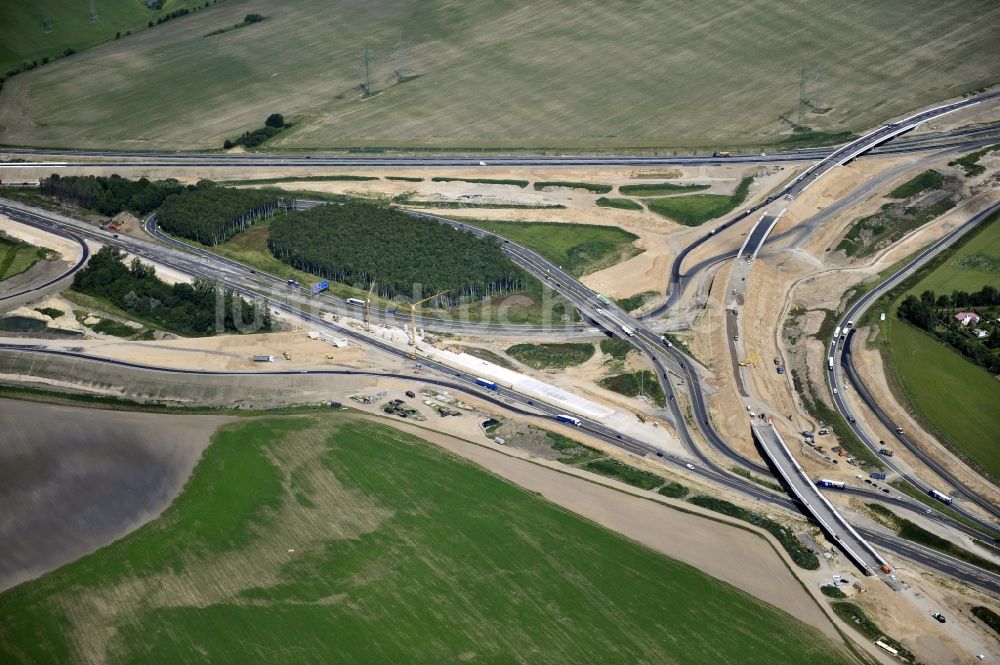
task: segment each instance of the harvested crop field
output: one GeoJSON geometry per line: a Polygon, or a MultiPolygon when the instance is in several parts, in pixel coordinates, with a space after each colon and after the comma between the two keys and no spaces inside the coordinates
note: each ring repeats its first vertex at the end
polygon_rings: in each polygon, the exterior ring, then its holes
{"type": "Polygon", "coordinates": [[[811,1],[759,3],[710,1],[609,3],[596,1],[547,0],[530,4],[469,1],[334,3],[323,0],[226,2],[10,78],[0,96],[0,143],[69,147],[220,148],[224,140],[259,127],[270,113],[280,112],[295,125],[270,142],[276,147],[469,147],[538,148],[674,146],[707,147],[774,144],[786,140],[795,148],[801,138],[842,140],[844,131],[858,131],[905,112],[997,82],[995,42],[1000,6],[987,0],[943,4],[929,0],[842,4],[811,1]],[[359,56],[366,46],[375,56],[372,98],[360,96],[359,56]],[[210,38],[206,33],[238,23],[251,11],[268,17],[261,23],[210,38]],[[800,69],[805,68],[806,132],[790,132],[798,119],[800,69]],[[400,36],[407,46],[405,64],[395,57],[400,36]],[[409,77],[402,82],[392,74],[403,63],[409,77]]]}
{"type": "Polygon", "coordinates": [[[0,654],[6,662],[160,662],[178,664],[210,661],[307,662],[655,662],[846,662],[842,652],[813,628],[714,579],[605,530],[415,438],[379,424],[344,417],[262,418],[226,427],[215,438],[181,496],[161,518],[94,555],[0,596],[0,654]]]}
{"type": "Polygon", "coordinates": [[[0,590],[53,569],[109,543],[157,516],[179,492],[216,428],[231,419],[214,416],[161,415],[94,410],[0,399],[0,505],[4,506],[0,527],[0,590]]]}

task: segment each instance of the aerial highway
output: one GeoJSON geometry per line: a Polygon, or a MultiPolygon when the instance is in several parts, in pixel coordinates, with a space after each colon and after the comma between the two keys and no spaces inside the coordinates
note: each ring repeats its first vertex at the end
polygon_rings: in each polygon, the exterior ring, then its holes
{"type": "Polygon", "coordinates": [[[821,526],[826,534],[835,541],[858,566],[869,574],[876,574],[880,571],[889,572],[888,562],[860,535],[820,492],[815,483],[803,470],[782,439],[778,431],[764,415],[752,425],[754,436],[768,457],[779,470],[787,486],[791,488],[793,494],[821,526]]]}
{"type": "MultiPolygon", "coordinates": [[[[63,228],[55,227],[50,232],[72,241],[80,247],[80,258],[59,275],[48,279],[42,283],[28,285],[15,292],[0,295],[0,302],[7,301],[43,291],[72,275],[84,265],[89,257],[89,249],[82,237],[72,231],[63,228]]],[[[0,211],[6,214],[10,211],[0,204],[0,211]]]]}
{"type": "MultiPolygon", "coordinates": [[[[408,351],[381,341],[347,326],[337,325],[309,311],[303,311],[298,304],[270,300],[269,305],[279,311],[300,318],[318,329],[335,333],[399,357],[405,357],[408,351]]],[[[633,454],[642,455],[654,455],[674,465],[690,464],[690,458],[674,455],[612,430],[602,423],[580,417],[582,430],[633,454]]],[[[702,457],[703,464],[694,468],[694,473],[762,501],[768,501],[787,508],[800,509],[796,504],[725,470],[702,457]]],[[[210,276],[220,274],[207,268],[202,261],[192,261],[181,252],[157,245],[142,248],[153,253],[153,260],[193,276],[210,276]],[[186,260],[177,262],[176,255],[180,255],[186,260]]],[[[422,367],[448,377],[455,377],[454,385],[467,387],[466,392],[482,395],[487,392],[475,385],[475,377],[469,374],[437,362],[421,357],[422,367]]],[[[505,388],[492,395],[507,404],[519,404],[522,409],[537,411],[540,415],[551,414],[554,408],[505,388]]],[[[227,283],[236,292],[250,298],[267,297],[237,279],[233,279],[227,283]]],[[[65,219],[53,214],[37,211],[28,219],[38,225],[44,220],[49,224],[59,226],[65,224],[65,219]]],[[[941,564],[936,569],[942,572],[981,586],[981,582],[946,564],[941,564]]],[[[696,382],[689,387],[693,398],[701,396],[696,382]]],[[[686,432],[685,420],[681,416],[677,422],[679,432],[686,432]]],[[[108,233],[93,228],[97,236],[109,240],[108,233]]],[[[706,419],[704,431],[716,434],[706,419]]],[[[575,282],[567,275],[562,275],[568,285],[575,282]]],[[[105,358],[97,361],[111,363],[118,362],[105,358]]],[[[25,353],[42,351],[22,348],[25,353]]],[[[655,333],[648,333],[656,340],[655,333]]]]}
{"type": "MultiPolygon", "coordinates": [[[[508,256],[569,300],[599,327],[628,340],[653,364],[682,444],[703,465],[695,471],[753,497],[774,502],[786,501],[721,468],[702,451],[692,438],[677,399],[672,376],[680,376],[690,398],[694,420],[710,445],[732,462],[763,475],[771,475],[768,468],[737,453],[712,429],[696,366],[680,352],[662,340],[659,335],[616,307],[602,302],[595,293],[534,252],[501,238],[508,256]]],[[[271,307],[299,318],[321,329],[329,330],[397,356],[405,355],[405,351],[347,327],[326,320],[304,305],[303,299],[288,290],[273,298],[274,279],[212,255],[191,252],[189,248],[172,247],[133,238],[115,238],[81,223],[15,206],[23,219],[38,226],[67,228],[101,242],[118,246],[189,275],[213,277],[246,297],[267,299],[271,307]]],[[[794,197],[829,170],[914,127],[918,123],[1000,94],[993,93],[920,113],[879,129],[827,155],[779,193],[727,223],[732,224],[742,220],[782,195],[794,197]]],[[[634,454],[653,454],[668,459],[665,452],[629,438],[598,423],[581,418],[580,428],[634,454]]],[[[552,408],[508,390],[501,390],[498,399],[549,415],[552,408]]],[[[458,379],[458,384],[468,383],[471,391],[476,391],[474,377],[437,362],[422,360],[429,369],[458,379]]],[[[485,231],[431,215],[420,214],[480,235],[492,235],[485,231]]],[[[669,461],[680,464],[683,457],[675,456],[669,461]]]]}
{"type": "MultiPolygon", "coordinates": [[[[241,275],[243,279],[254,281],[286,294],[287,299],[309,298],[313,306],[323,307],[340,315],[358,316],[360,310],[346,301],[327,292],[313,293],[308,290],[308,286],[289,286],[286,280],[217,254],[165,233],[158,225],[155,213],[145,220],[143,227],[147,234],[163,243],[200,257],[205,261],[223,264],[241,275]]],[[[484,335],[496,335],[508,337],[557,334],[561,337],[574,336],[592,336],[600,332],[595,327],[584,323],[562,323],[545,325],[513,324],[467,321],[436,316],[417,315],[415,319],[420,328],[442,332],[466,332],[484,335]]],[[[411,318],[406,312],[374,306],[370,309],[372,321],[400,326],[409,325],[411,318]]],[[[297,199],[294,203],[295,207],[314,207],[328,202],[297,199]]]]}
{"type": "Polygon", "coordinates": [[[674,305],[682,292],[684,279],[690,276],[681,274],[683,263],[691,252],[709,240],[715,234],[739,223],[759,210],[767,208],[775,199],[792,200],[833,168],[846,163],[912,130],[922,123],[1000,96],[999,91],[973,97],[921,111],[896,122],[886,124],[853,141],[825,154],[822,158],[777,192],[771,195],[764,201],[745,209],[726,221],[715,225],[710,233],[697,239],[679,252],[672,263],[665,294],[665,300],[660,306],[646,314],[643,318],[650,319],[661,316],[674,305]]]}
{"type": "MultiPolygon", "coordinates": [[[[72,358],[85,362],[153,373],[232,376],[242,381],[265,375],[354,375],[383,377],[454,390],[525,416],[550,417],[555,415],[556,409],[505,389],[495,393],[478,386],[473,375],[421,358],[420,367],[437,371],[441,378],[426,375],[414,376],[392,372],[357,370],[298,370],[220,371],[164,367],[97,356],[76,351],[48,347],[39,343],[0,343],[0,355],[9,357],[21,354],[72,358]]],[[[655,455],[659,461],[674,467],[683,473],[693,475],[767,504],[800,513],[802,507],[795,501],[767,490],[741,478],[697,466],[690,468],[688,458],[660,450],[581,417],[580,429],[590,435],[638,456],[655,455]]],[[[993,594],[1000,595],[1000,575],[996,575],[889,534],[862,528],[858,530],[862,536],[884,548],[922,564],[942,574],[993,594]]],[[[374,346],[398,356],[399,350],[348,328],[337,328],[320,318],[309,321],[320,328],[335,329],[338,334],[348,335],[360,342],[374,346]]]]}
{"type": "MultiPolygon", "coordinates": [[[[836,338],[829,342],[829,356],[835,358],[834,369],[827,372],[828,383],[836,407],[862,442],[875,454],[879,452],[878,437],[872,437],[861,425],[846,402],[844,396],[844,385],[853,385],[864,404],[901,444],[961,494],[994,517],[1000,517],[1000,509],[992,502],[971,491],[943,466],[926,453],[891,419],[874,399],[853,366],[851,348],[856,324],[878,298],[901,282],[988,217],[1000,209],[1000,203],[995,203],[952,230],[918,255],[911,261],[878,284],[848,309],[838,322],[838,328],[843,331],[843,340],[836,338]],[[842,366],[850,384],[842,383],[837,369],[842,366]]],[[[932,487],[905,471],[890,458],[883,458],[883,463],[906,481],[926,493],[932,487]]],[[[961,505],[957,504],[952,508],[964,512],[961,505]]],[[[978,519],[973,515],[966,513],[969,518],[978,519]]]]}
{"type": "MultiPolygon", "coordinates": [[[[239,168],[269,166],[300,167],[439,167],[456,168],[490,166],[500,167],[535,166],[540,167],[710,165],[733,163],[751,163],[804,162],[827,158],[836,151],[836,147],[805,148],[761,154],[756,152],[723,157],[704,155],[664,155],[634,156],[609,154],[571,155],[473,153],[465,156],[445,156],[413,154],[406,155],[394,154],[388,148],[385,154],[350,155],[342,152],[288,153],[227,153],[219,151],[195,152],[106,150],[71,150],[40,148],[4,147],[0,151],[7,154],[49,157],[44,161],[27,160],[3,165],[12,168],[36,168],[40,166],[130,166],[135,167],[178,166],[223,166],[239,168]],[[101,158],[92,162],[80,158],[101,158]]],[[[912,137],[899,138],[905,130],[890,137],[891,145],[875,149],[878,154],[894,154],[925,150],[934,147],[973,145],[977,139],[1000,132],[1000,124],[989,124],[912,137]]],[[[989,93],[959,101],[955,110],[996,97],[998,93],[989,93]]]]}

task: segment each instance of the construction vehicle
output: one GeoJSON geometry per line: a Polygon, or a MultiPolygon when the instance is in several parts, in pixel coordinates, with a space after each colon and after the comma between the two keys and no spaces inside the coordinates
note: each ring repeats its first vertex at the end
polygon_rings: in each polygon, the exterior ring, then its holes
{"type": "Polygon", "coordinates": [[[744,367],[749,365],[756,368],[756,363],[761,361],[759,353],[755,352],[739,362],[739,366],[744,367]]]}
{"type": "Polygon", "coordinates": [[[285,351],[281,353],[286,360],[291,360],[291,356],[289,352],[285,351]]]}
{"type": "Polygon", "coordinates": [[[334,356],[330,354],[326,354],[325,357],[325,359],[329,360],[333,360],[334,358],[334,356]]]}
{"type": "Polygon", "coordinates": [[[451,289],[440,291],[428,297],[414,303],[410,305],[411,325],[411,333],[410,346],[416,346],[417,342],[415,316],[416,308],[422,304],[449,292],[451,289]]]}
{"type": "Polygon", "coordinates": [[[893,451],[890,450],[886,448],[880,448],[879,453],[883,455],[888,457],[892,457],[894,455],[893,451]]]}

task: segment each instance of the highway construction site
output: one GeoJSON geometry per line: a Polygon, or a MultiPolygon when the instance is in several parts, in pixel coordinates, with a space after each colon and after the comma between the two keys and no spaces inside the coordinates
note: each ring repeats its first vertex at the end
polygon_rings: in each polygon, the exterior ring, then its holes
{"type": "MultiPolygon", "coordinates": [[[[951,173],[950,160],[997,141],[993,134],[947,143],[947,133],[1000,109],[995,92],[897,119],[844,146],[817,154],[640,162],[626,165],[492,164],[488,158],[467,165],[407,166],[405,158],[354,168],[346,161],[253,166],[129,155],[60,156],[59,173],[225,181],[280,178],[283,190],[387,199],[404,196],[399,206],[489,236],[488,220],[614,225],[635,235],[636,256],[576,278],[526,246],[498,238],[512,261],[571,302],[581,314],[578,324],[526,327],[449,322],[347,301],[329,294],[299,296],[296,285],[159,234],[154,220],[81,218],[68,209],[0,197],[0,228],[6,235],[58,252],[58,260],[36,264],[16,282],[0,284],[1,319],[39,322],[32,332],[5,326],[0,335],[0,383],[23,397],[57,401],[56,392],[82,400],[164,410],[179,407],[245,412],[300,407],[356,412],[410,432],[657,551],[691,564],[834,635],[845,628],[871,659],[892,663],[884,646],[858,636],[826,606],[819,588],[837,586],[922,662],[966,662],[976,654],[999,655],[996,637],[970,614],[971,605],[998,606],[1000,557],[990,543],[997,539],[1000,491],[927,432],[887,382],[879,354],[860,343],[869,331],[855,326],[853,361],[874,399],[895,424],[889,429],[834,367],[827,317],[844,314],[860,286],[874,288],[921,250],[978,224],[1000,206],[1000,158],[984,159],[985,173],[961,182],[954,207],[864,259],[854,260],[836,248],[855,220],[882,209],[889,191],[928,169],[951,173]],[[249,296],[267,297],[276,321],[276,332],[194,338],[155,331],[111,309],[69,293],[75,270],[103,246],[119,247],[173,284],[210,276],[249,296]],[[746,507],[786,525],[820,561],[816,570],[797,568],[775,538],[764,531],[561,460],[541,432],[556,432],[613,461],[709,495],[746,507]],[[665,180],[678,185],[705,184],[704,193],[730,195],[744,178],[752,178],[746,202],[718,219],[689,228],[651,211],[596,207],[597,194],[570,187],[537,188],[477,183],[474,179],[601,183],[616,187],[665,180]],[[885,507],[993,565],[985,568],[905,541],[875,518],[871,503],[885,507]],[[594,345],[589,359],[575,366],[536,370],[506,352],[514,345],[566,342],[594,345]],[[838,419],[860,428],[859,445],[893,450],[888,479],[863,460],[805,403],[818,400],[838,419]],[[643,394],[628,397],[599,383],[615,374],[646,373],[662,387],[663,406],[643,394]],[[897,485],[942,488],[956,501],[922,503],[897,485]],[[630,312],[609,301],[651,291],[658,295],[630,312]],[[896,428],[913,436],[935,467],[896,441],[896,428]],[[94,329],[105,320],[135,329],[129,338],[94,329]],[[764,453],[770,431],[788,452],[787,461],[764,453]],[[929,145],[892,150],[924,135],[928,123],[939,133],[929,145]],[[347,173],[375,180],[318,182],[304,177],[347,173]],[[623,356],[603,352],[601,342],[612,338],[632,346],[623,356]],[[406,205],[412,202],[446,204],[446,210],[406,205]],[[929,617],[936,611],[948,615],[947,627],[929,617]],[[387,180],[387,173],[424,181],[387,180]]],[[[93,540],[92,550],[159,514],[197,458],[189,456],[175,468],[174,483],[93,540]]],[[[24,182],[56,158],[17,153],[37,166],[0,164],[2,182],[24,182]]],[[[65,553],[1,575],[16,583],[91,550],[65,548],[65,553]]]]}

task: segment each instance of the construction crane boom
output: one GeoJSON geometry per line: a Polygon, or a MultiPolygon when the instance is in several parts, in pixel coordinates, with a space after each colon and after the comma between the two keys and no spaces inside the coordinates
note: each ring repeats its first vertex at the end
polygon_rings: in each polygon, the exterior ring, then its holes
{"type": "Polygon", "coordinates": [[[370,310],[373,292],[376,284],[375,278],[373,277],[367,298],[365,302],[363,320],[366,331],[370,332],[370,310]]]}
{"type": "Polygon", "coordinates": [[[424,303],[449,292],[451,289],[440,291],[428,297],[414,303],[410,305],[411,321],[411,331],[410,346],[416,346],[416,336],[415,313],[418,306],[424,303]]]}

